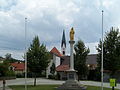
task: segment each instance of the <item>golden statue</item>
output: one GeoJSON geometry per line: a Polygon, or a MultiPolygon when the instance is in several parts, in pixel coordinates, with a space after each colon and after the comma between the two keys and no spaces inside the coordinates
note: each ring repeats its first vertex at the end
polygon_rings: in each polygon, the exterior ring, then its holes
{"type": "Polygon", "coordinates": [[[74,32],[75,34],[73,27],[72,27],[70,31],[70,41],[74,41],[74,32]]]}

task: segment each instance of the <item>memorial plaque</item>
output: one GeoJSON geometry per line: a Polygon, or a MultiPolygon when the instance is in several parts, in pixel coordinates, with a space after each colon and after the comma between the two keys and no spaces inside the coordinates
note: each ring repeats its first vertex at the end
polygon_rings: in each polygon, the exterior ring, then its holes
{"type": "Polygon", "coordinates": [[[69,75],[69,79],[74,79],[74,73],[70,73],[69,75]]]}

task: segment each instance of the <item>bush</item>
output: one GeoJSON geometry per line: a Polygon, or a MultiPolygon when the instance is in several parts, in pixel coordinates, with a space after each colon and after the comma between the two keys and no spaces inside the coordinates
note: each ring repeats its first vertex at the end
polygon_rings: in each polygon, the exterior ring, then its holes
{"type": "Polygon", "coordinates": [[[15,75],[17,76],[15,77],[20,78],[24,78],[25,77],[24,73],[21,74],[19,73],[15,75]]]}
{"type": "Polygon", "coordinates": [[[56,81],[57,80],[60,80],[60,74],[58,72],[55,76],[56,81]]]}
{"type": "Polygon", "coordinates": [[[15,73],[14,72],[9,70],[9,71],[6,72],[6,76],[8,77],[12,77],[10,76],[14,77],[15,75],[15,73]]]}
{"type": "Polygon", "coordinates": [[[55,79],[55,75],[48,75],[48,79],[55,79]]]}

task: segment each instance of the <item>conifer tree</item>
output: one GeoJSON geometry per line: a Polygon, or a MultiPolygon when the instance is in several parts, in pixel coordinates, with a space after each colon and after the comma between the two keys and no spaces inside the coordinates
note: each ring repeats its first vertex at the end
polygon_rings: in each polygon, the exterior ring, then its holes
{"type": "Polygon", "coordinates": [[[78,77],[78,81],[79,80],[86,77],[88,73],[88,69],[86,65],[86,60],[87,56],[90,51],[89,52],[89,48],[86,48],[83,41],[81,40],[79,40],[75,45],[74,47],[75,51],[75,70],[77,70],[78,77]]]}
{"type": "MultiPolygon", "coordinates": [[[[109,74],[113,77],[114,74],[119,70],[120,70],[120,38],[119,29],[116,29],[112,27],[110,30],[110,32],[107,32],[104,38],[103,45],[103,59],[104,63],[103,61],[104,65],[103,63],[104,70],[108,70],[112,73],[109,74]]],[[[101,52],[102,48],[101,50],[102,46],[102,42],[100,41],[99,45],[98,43],[98,49],[97,47],[98,53],[98,61],[97,59],[98,65],[98,69],[100,72],[101,66],[101,58],[102,50],[101,52]]]]}
{"type": "Polygon", "coordinates": [[[36,37],[34,38],[32,43],[29,48],[27,52],[27,62],[29,71],[33,73],[34,75],[34,86],[36,86],[36,75],[41,74],[42,74],[43,71],[45,71],[48,65],[49,61],[49,52],[47,50],[45,45],[44,44],[40,44],[38,36],[34,36],[36,37]]]}

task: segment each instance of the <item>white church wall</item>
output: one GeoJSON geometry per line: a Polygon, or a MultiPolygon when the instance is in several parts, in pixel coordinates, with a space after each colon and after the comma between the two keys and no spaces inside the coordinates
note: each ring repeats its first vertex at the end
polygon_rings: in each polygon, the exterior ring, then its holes
{"type": "Polygon", "coordinates": [[[50,76],[50,67],[52,66],[53,60],[54,59],[51,59],[49,64],[46,70],[46,77],[47,79],[49,74],[50,76]]]}
{"type": "Polygon", "coordinates": [[[60,65],[60,57],[57,57],[56,55],[56,67],[60,65]]]}

